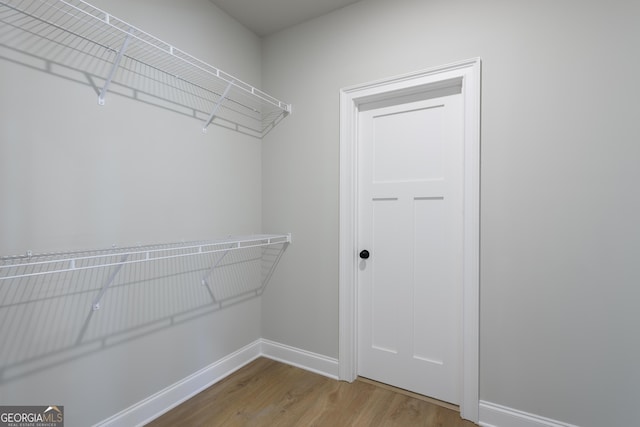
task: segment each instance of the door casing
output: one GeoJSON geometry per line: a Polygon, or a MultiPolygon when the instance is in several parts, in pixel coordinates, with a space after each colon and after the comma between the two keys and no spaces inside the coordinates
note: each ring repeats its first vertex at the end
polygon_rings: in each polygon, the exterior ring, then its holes
{"type": "Polygon", "coordinates": [[[385,103],[394,98],[410,98],[432,90],[437,90],[447,85],[450,80],[462,78],[462,88],[464,119],[463,237],[462,334],[462,351],[460,411],[463,418],[477,423],[479,418],[479,279],[480,233],[479,229],[480,207],[480,97],[481,63],[480,57],[456,63],[342,89],[340,95],[340,170],[339,305],[339,379],[351,382],[357,378],[357,274],[358,238],[357,234],[358,168],[358,119],[361,106],[379,102],[385,103]]]}

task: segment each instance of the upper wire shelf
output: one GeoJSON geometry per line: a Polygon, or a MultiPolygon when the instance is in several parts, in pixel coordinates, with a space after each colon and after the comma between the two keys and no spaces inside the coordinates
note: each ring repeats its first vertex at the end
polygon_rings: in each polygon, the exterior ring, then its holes
{"type": "MultiPolygon", "coordinates": [[[[11,41],[21,49],[32,49],[42,42],[54,45],[45,50],[58,53],[58,58],[45,58],[53,61],[64,56],[83,54],[102,63],[100,71],[97,76],[100,82],[98,102],[103,105],[108,90],[120,90],[124,87],[133,91],[133,97],[169,102],[181,112],[202,120],[204,132],[211,123],[217,124],[259,137],[265,136],[282,118],[291,113],[291,106],[223,71],[206,63],[118,18],[82,0],[0,0],[0,22],[5,23],[7,28],[21,33],[11,41]],[[62,48],[66,54],[60,54],[62,48]],[[34,42],[34,37],[41,41],[34,42]]],[[[52,55],[43,49],[41,45],[39,55],[52,55]]]]}

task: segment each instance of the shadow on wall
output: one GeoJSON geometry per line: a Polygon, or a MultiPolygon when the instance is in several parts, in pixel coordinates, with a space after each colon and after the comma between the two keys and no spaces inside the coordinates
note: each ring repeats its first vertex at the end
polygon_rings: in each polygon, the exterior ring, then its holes
{"type": "Polygon", "coordinates": [[[196,246],[181,244],[177,250],[174,245],[157,245],[138,252],[132,248],[72,253],[72,259],[68,253],[0,258],[0,380],[3,384],[119,344],[211,313],[261,295],[288,244],[284,242],[267,246],[242,248],[223,243],[229,250],[217,250],[211,253],[200,253],[196,246]],[[176,256],[163,257],[167,250],[176,256]],[[150,252],[155,256],[162,259],[149,259],[150,252]]]}
{"type": "Polygon", "coordinates": [[[128,25],[112,16],[113,25],[105,24],[98,10],[88,5],[88,12],[62,3],[39,0],[26,2],[8,0],[0,2],[0,59],[24,66],[91,87],[97,96],[107,87],[107,103],[109,95],[118,95],[197,119],[206,127],[209,123],[259,138],[267,134],[287,113],[280,108],[273,108],[270,101],[263,103],[264,98],[255,95],[255,89],[212,67],[195,59],[133,27],[125,31],[115,25],[128,25]],[[227,95],[231,85],[227,82],[232,82],[242,88],[227,95]]]}

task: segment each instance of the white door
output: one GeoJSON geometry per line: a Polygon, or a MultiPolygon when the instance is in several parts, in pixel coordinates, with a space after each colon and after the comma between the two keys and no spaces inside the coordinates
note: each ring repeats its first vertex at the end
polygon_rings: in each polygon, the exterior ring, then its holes
{"type": "Polygon", "coordinates": [[[463,122],[462,97],[459,87],[447,92],[454,94],[427,99],[395,101],[395,105],[377,106],[360,108],[358,146],[358,233],[359,251],[369,251],[360,255],[358,273],[358,375],[455,404],[460,402],[462,280],[463,276],[463,122]]]}

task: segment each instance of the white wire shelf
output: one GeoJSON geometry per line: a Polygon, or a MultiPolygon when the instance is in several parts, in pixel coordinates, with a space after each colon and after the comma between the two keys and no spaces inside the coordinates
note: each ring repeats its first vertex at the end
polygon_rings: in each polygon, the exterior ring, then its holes
{"type": "Polygon", "coordinates": [[[111,346],[164,328],[171,327],[261,296],[273,276],[291,241],[290,234],[259,234],[213,240],[42,254],[31,254],[0,257],[0,334],[3,343],[0,347],[0,383],[39,371],[45,366],[56,366],[65,360],[72,360],[82,354],[111,346]]]}
{"type": "Polygon", "coordinates": [[[159,105],[171,104],[170,108],[202,120],[204,132],[211,122],[259,137],[263,136],[291,112],[291,106],[215,67],[210,65],[116,17],[82,0],[0,0],[0,22],[4,23],[3,36],[10,32],[10,47],[48,61],[67,61],[66,66],[71,62],[77,71],[86,71],[88,57],[93,63],[89,73],[97,79],[98,102],[103,105],[109,90],[159,105]],[[83,60],[78,59],[79,55],[85,55],[83,60]]]}
{"type": "Polygon", "coordinates": [[[262,235],[240,236],[222,239],[138,246],[81,251],[35,254],[30,251],[22,255],[6,256],[0,257],[0,281],[5,280],[99,268],[195,256],[282,244],[291,242],[291,234],[266,234],[262,235]]]}
{"type": "MultiPolygon", "coordinates": [[[[4,281],[19,280],[41,276],[80,272],[86,270],[111,268],[111,272],[92,304],[93,311],[100,309],[101,300],[123,267],[132,264],[191,257],[202,257],[212,254],[219,254],[217,260],[200,279],[202,285],[209,287],[209,277],[229,252],[280,245],[283,249],[278,252],[278,261],[284,249],[291,241],[291,234],[261,234],[248,236],[239,236],[222,239],[127,247],[68,252],[35,254],[30,251],[23,255],[8,256],[0,257],[0,284],[4,281]]],[[[264,281],[268,281],[277,263],[276,260],[264,281]]]]}

